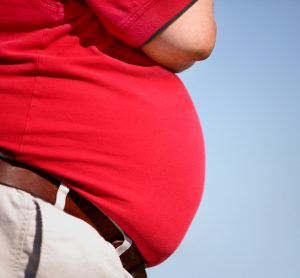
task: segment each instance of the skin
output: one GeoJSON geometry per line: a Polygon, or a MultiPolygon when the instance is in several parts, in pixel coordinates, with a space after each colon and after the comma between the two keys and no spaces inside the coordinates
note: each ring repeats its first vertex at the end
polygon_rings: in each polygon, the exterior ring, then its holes
{"type": "Polygon", "coordinates": [[[174,72],[180,72],[192,66],[194,62],[203,60],[209,57],[214,47],[216,38],[216,25],[213,13],[213,0],[199,0],[194,4],[169,26],[141,48],[143,52],[156,62],[174,72]]]}

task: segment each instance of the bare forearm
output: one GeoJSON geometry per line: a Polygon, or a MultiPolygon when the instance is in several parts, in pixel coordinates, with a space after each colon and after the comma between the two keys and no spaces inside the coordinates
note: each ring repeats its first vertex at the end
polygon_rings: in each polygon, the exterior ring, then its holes
{"type": "Polygon", "coordinates": [[[216,28],[213,12],[213,0],[199,0],[167,28],[148,43],[141,48],[147,55],[160,64],[176,72],[181,71],[191,66],[193,62],[205,59],[211,54],[215,44],[216,28]]]}

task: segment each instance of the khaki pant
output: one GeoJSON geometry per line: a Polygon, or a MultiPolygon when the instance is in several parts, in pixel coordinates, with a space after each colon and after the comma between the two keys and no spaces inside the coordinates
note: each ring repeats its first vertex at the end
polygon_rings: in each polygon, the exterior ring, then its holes
{"type": "Polygon", "coordinates": [[[0,184],[0,278],[13,278],[22,277],[31,278],[35,277],[40,278],[95,278],[111,278],[132,277],[122,266],[119,258],[115,250],[112,245],[104,240],[92,227],[81,220],[76,218],[37,198],[23,191],[8,187],[0,184]]]}

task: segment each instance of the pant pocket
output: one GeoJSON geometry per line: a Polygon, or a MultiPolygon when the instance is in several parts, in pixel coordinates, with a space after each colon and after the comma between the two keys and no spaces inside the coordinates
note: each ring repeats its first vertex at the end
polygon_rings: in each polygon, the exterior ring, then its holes
{"type": "Polygon", "coordinates": [[[31,195],[25,192],[6,186],[0,185],[0,244],[1,248],[0,255],[0,277],[20,277],[31,278],[35,277],[36,272],[38,265],[39,251],[40,241],[38,244],[36,237],[36,220],[38,216],[37,211],[37,207],[31,195]]]}
{"type": "Polygon", "coordinates": [[[38,200],[38,203],[41,210],[42,230],[42,236],[41,255],[37,278],[51,278],[55,277],[66,278],[68,277],[77,278],[87,277],[92,278],[118,278],[125,277],[124,270],[120,260],[113,246],[102,238],[92,227],[83,221],[64,212],[45,202],[38,200]]]}

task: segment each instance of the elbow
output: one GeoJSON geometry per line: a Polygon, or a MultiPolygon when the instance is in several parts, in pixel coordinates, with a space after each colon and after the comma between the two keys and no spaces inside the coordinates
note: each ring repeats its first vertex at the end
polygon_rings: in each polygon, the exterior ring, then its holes
{"type": "Polygon", "coordinates": [[[214,49],[216,41],[216,29],[211,33],[206,36],[207,37],[202,37],[200,40],[196,41],[189,45],[186,45],[186,48],[182,49],[177,49],[174,55],[170,56],[171,58],[165,60],[162,64],[175,73],[179,73],[189,68],[196,62],[205,60],[210,57],[214,49]]]}
{"type": "Polygon", "coordinates": [[[205,60],[210,57],[214,49],[216,41],[217,27],[215,22],[216,21],[212,20],[210,26],[211,27],[206,29],[206,33],[203,33],[199,36],[194,36],[194,39],[189,41],[186,39],[184,47],[177,49],[177,54],[179,55],[174,55],[172,61],[169,66],[169,67],[173,72],[178,73],[183,71],[189,68],[196,62],[205,60]]]}
{"type": "Polygon", "coordinates": [[[200,30],[206,30],[201,32],[197,29],[191,34],[185,34],[179,38],[171,35],[175,33],[169,34],[163,33],[152,40],[143,46],[142,47],[143,52],[154,61],[163,66],[176,73],[183,71],[189,68],[197,61],[201,61],[207,59],[211,54],[214,48],[216,39],[216,25],[214,20],[207,20],[207,25],[200,30]]]}
{"type": "Polygon", "coordinates": [[[215,41],[202,46],[199,50],[197,50],[192,54],[193,56],[193,60],[196,61],[202,61],[210,57],[213,51],[215,45],[215,41]]]}
{"type": "Polygon", "coordinates": [[[190,60],[195,61],[201,61],[206,59],[209,58],[212,53],[215,46],[217,29],[215,22],[213,21],[211,24],[211,26],[206,33],[203,34],[197,38],[196,36],[195,40],[191,44],[190,49],[187,50],[187,56],[188,54],[190,60]]]}

